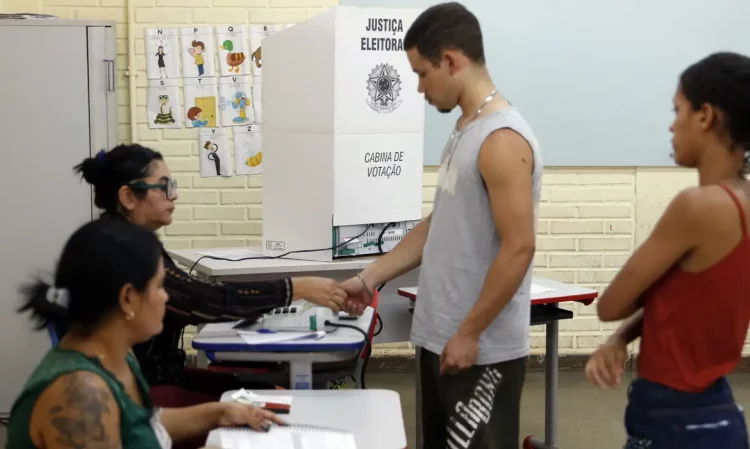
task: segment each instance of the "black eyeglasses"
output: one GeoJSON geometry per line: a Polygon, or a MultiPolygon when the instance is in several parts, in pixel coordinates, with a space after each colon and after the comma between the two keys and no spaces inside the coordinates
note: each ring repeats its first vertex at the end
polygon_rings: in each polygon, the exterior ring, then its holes
{"type": "Polygon", "coordinates": [[[177,190],[177,184],[176,180],[167,178],[164,183],[154,184],[149,184],[142,181],[137,181],[129,184],[130,187],[141,189],[158,189],[163,191],[168,199],[173,199],[176,194],[177,190]]]}

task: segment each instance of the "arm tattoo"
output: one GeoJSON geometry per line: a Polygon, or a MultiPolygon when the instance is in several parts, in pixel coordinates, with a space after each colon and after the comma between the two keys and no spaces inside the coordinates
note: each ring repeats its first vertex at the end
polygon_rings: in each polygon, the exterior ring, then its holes
{"type": "Polygon", "coordinates": [[[81,449],[112,449],[122,447],[118,436],[115,440],[108,434],[104,420],[112,417],[104,417],[117,409],[110,390],[96,382],[91,373],[74,373],[66,378],[61,397],[57,404],[50,408],[50,422],[58,433],[56,440],[58,444],[66,448],[81,449]]]}

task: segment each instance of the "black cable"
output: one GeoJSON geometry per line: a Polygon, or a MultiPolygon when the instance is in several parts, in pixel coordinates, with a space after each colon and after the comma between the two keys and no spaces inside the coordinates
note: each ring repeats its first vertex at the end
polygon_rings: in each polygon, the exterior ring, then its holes
{"type": "Polygon", "coordinates": [[[393,222],[389,222],[391,223],[386,224],[380,233],[377,241],[378,251],[379,249],[379,254],[384,254],[384,252],[382,248],[382,240],[384,235],[388,228],[396,225],[397,223],[393,222]]]}
{"type": "Polygon", "coordinates": [[[373,337],[377,336],[382,332],[383,328],[383,321],[380,315],[378,313],[377,315],[377,320],[380,326],[375,332],[374,331],[373,337]]]}
{"type": "Polygon", "coordinates": [[[366,369],[370,356],[372,352],[372,346],[369,337],[365,331],[358,327],[353,325],[343,324],[339,323],[335,323],[326,320],[324,325],[340,328],[346,328],[353,329],[359,332],[364,336],[365,340],[365,345],[366,355],[364,360],[363,365],[361,376],[361,383],[362,389],[366,389],[365,378],[366,369]]]}
{"type": "Polygon", "coordinates": [[[370,223],[362,233],[340,244],[325,248],[301,250],[290,251],[286,253],[276,256],[258,256],[235,259],[222,258],[217,256],[203,255],[197,259],[188,272],[190,276],[195,267],[203,258],[207,258],[217,260],[235,262],[247,260],[266,259],[275,259],[282,258],[290,254],[316,252],[322,251],[335,250],[346,245],[353,240],[363,236],[373,226],[370,223]]]}

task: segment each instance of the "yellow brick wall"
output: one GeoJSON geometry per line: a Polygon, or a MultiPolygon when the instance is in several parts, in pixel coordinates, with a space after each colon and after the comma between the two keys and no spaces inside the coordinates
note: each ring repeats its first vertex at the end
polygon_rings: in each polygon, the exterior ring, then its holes
{"type": "MultiPolygon", "coordinates": [[[[180,197],[174,223],[162,232],[163,240],[168,248],[190,248],[245,245],[258,243],[262,234],[261,177],[201,178],[198,174],[197,144],[194,129],[154,130],[146,126],[146,85],[143,28],[178,26],[189,24],[204,25],[239,23],[292,23],[302,21],[335,4],[338,0],[132,0],[135,6],[137,124],[138,141],[163,153],[180,186],[180,197]]],[[[537,275],[600,289],[609,281],[634,247],[648,233],[669,199],[681,188],[695,181],[695,175],[674,169],[635,169],[550,168],[545,171],[537,254],[534,262],[537,275]]],[[[127,19],[126,0],[0,0],[0,12],[39,12],[57,15],[65,19],[104,19],[117,21],[119,84],[118,88],[120,137],[124,142],[129,139],[131,127],[127,69],[127,19]]],[[[588,353],[599,344],[613,326],[599,323],[594,308],[574,306],[575,319],[561,323],[560,353],[588,353]]],[[[436,169],[427,167],[424,176],[424,210],[430,211],[436,181],[436,169]]],[[[541,352],[544,345],[543,329],[534,329],[532,343],[536,352],[541,352]]]]}

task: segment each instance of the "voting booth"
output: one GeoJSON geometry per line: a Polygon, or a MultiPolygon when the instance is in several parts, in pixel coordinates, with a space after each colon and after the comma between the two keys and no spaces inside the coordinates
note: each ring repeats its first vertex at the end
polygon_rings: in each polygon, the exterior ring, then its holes
{"type": "Polygon", "coordinates": [[[328,262],[336,258],[378,254],[388,251],[422,218],[423,149],[425,104],[403,46],[405,33],[421,11],[416,9],[337,7],[266,38],[263,43],[263,159],[265,164],[263,185],[263,246],[265,255],[276,256],[293,251],[303,251],[285,257],[328,262]]]}

